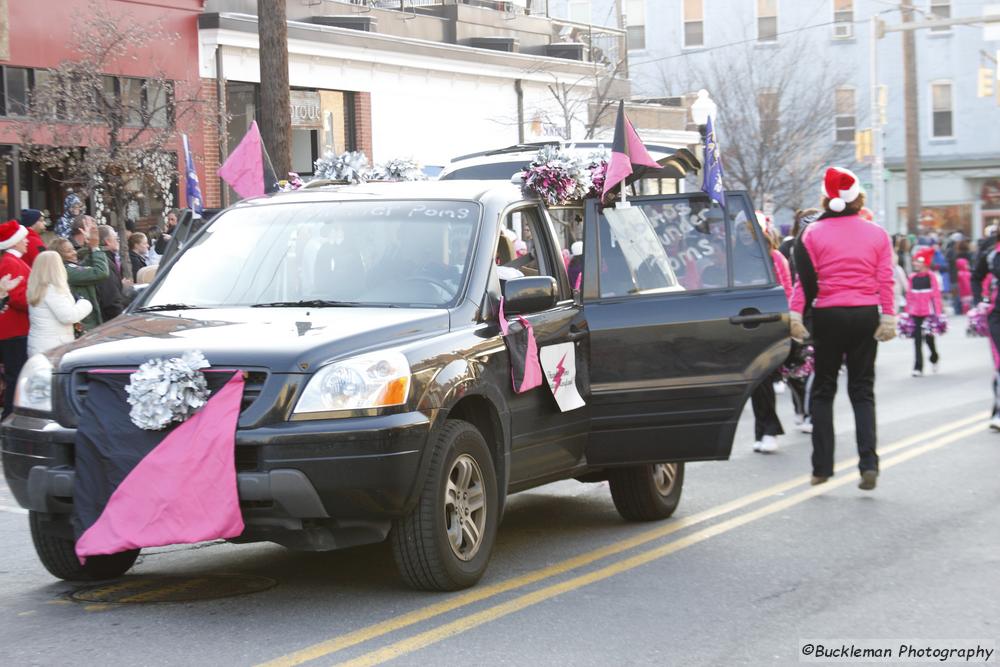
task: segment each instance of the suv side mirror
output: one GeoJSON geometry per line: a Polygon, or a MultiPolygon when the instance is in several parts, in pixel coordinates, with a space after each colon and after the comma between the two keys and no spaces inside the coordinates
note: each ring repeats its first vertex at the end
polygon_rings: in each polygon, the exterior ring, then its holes
{"type": "Polygon", "coordinates": [[[556,280],[549,276],[516,278],[506,281],[503,286],[504,304],[504,311],[507,315],[535,313],[552,308],[558,303],[558,292],[556,280]]]}

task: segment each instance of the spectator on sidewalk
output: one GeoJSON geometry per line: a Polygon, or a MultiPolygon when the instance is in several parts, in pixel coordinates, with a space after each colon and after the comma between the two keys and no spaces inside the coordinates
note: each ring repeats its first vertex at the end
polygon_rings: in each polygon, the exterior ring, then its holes
{"type": "Polygon", "coordinates": [[[27,346],[28,357],[71,342],[75,339],[74,326],[92,312],[92,304],[84,298],[75,299],[70,290],[67,280],[67,272],[61,257],[57,252],[45,251],[39,255],[28,280],[27,299],[29,306],[30,327],[27,346]]]}
{"type": "Polygon", "coordinates": [[[101,312],[102,321],[106,322],[118,316],[135,296],[132,280],[122,278],[119,238],[116,231],[108,225],[100,225],[98,229],[99,235],[100,252],[104,254],[108,262],[109,268],[109,274],[107,278],[97,285],[97,294],[101,312]]]}
{"type": "Polygon", "coordinates": [[[45,244],[40,235],[45,231],[46,221],[41,211],[36,209],[22,209],[20,216],[20,224],[26,228],[28,233],[27,238],[27,247],[23,259],[30,268],[38,254],[46,249],[45,244]]]}
{"type": "Polygon", "coordinates": [[[0,289],[8,290],[5,307],[0,313],[0,353],[4,366],[3,378],[5,383],[2,417],[6,417],[12,410],[14,391],[18,376],[27,359],[27,338],[29,330],[28,303],[26,299],[27,281],[31,270],[22,258],[27,246],[28,230],[14,219],[0,224],[0,277],[0,289]]]}
{"type": "Polygon", "coordinates": [[[82,331],[88,331],[102,323],[100,304],[97,292],[97,286],[110,275],[107,254],[98,251],[99,241],[99,233],[95,225],[89,234],[82,259],[67,239],[56,239],[50,245],[50,249],[59,253],[63,259],[67,273],[67,281],[75,297],[88,299],[92,306],[92,310],[81,322],[82,331]]]}
{"type": "Polygon", "coordinates": [[[136,276],[143,267],[147,266],[148,262],[146,256],[149,249],[149,244],[148,239],[144,233],[140,232],[134,232],[128,236],[128,247],[133,277],[136,276]]]}

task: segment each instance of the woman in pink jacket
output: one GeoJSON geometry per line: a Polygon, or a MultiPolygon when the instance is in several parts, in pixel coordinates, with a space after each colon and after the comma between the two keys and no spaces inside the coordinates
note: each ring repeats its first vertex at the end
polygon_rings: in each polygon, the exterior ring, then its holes
{"type": "Polygon", "coordinates": [[[912,317],[915,327],[914,339],[915,345],[915,357],[913,377],[923,376],[923,358],[922,347],[925,339],[930,352],[930,360],[934,373],[938,371],[939,356],[935,343],[935,338],[932,334],[923,332],[923,323],[929,315],[941,315],[943,311],[940,282],[937,274],[929,270],[929,255],[934,253],[929,249],[925,252],[918,252],[913,259],[914,272],[909,279],[906,298],[906,312],[912,317]]]}
{"type": "Polygon", "coordinates": [[[810,335],[803,323],[803,311],[812,307],[812,333],[815,358],[815,378],[810,399],[813,427],[812,484],[821,484],[833,476],[834,460],[833,406],[839,371],[845,358],[848,372],[848,392],[854,412],[861,479],[859,489],[874,490],[878,474],[874,389],[876,342],[888,341],[896,335],[892,250],[890,238],[884,229],[858,215],[865,201],[857,176],[845,169],[830,167],[824,175],[823,216],[805,229],[795,244],[794,255],[799,281],[795,283],[790,312],[792,339],[802,340],[810,335]]]}

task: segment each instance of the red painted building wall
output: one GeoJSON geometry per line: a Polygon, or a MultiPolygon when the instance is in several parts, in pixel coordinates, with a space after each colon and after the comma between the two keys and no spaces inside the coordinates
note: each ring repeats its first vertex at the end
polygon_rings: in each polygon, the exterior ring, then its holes
{"type": "MultiPolygon", "coordinates": [[[[202,87],[198,65],[198,34],[197,21],[204,8],[204,0],[100,0],[116,16],[120,16],[122,25],[159,23],[165,33],[176,33],[177,40],[149,45],[140,52],[137,59],[124,59],[106,74],[138,77],[155,75],[161,72],[186,90],[188,96],[201,94],[202,87]]],[[[7,31],[9,43],[9,58],[0,60],[0,64],[17,67],[46,68],[79,56],[73,49],[73,26],[86,18],[93,5],[93,0],[7,0],[7,31]]],[[[196,156],[204,156],[206,152],[204,124],[191,119],[182,121],[178,129],[188,134],[192,150],[196,156]]],[[[17,144],[17,138],[10,121],[0,118],[0,144],[17,144]]],[[[178,152],[180,168],[179,181],[180,205],[184,205],[183,155],[179,141],[168,148],[178,152]]],[[[204,164],[198,163],[197,167],[202,185],[211,179],[205,179],[204,164]]],[[[217,143],[210,150],[217,152],[217,143]]],[[[207,112],[215,107],[205,106],[207,112]]]]}

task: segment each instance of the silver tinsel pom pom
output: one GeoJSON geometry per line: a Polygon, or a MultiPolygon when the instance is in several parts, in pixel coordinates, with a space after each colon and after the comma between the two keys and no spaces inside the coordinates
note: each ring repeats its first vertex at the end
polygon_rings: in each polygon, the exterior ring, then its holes
{"type": "Polygon", "coordinates": [[[209,392],[205,376],[200,370],[210,365],[201,352],[193,351],[179,357],[153,359],[141,365],[130,377],[130,383],[125,389],[128,395],[128,402],[132,407],[130,414],[131,421],[138,427],[148,430],[161,430],[172,422],[182,422],[207,403],[209,392]]]}

